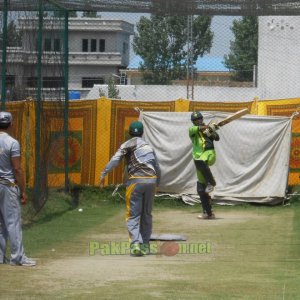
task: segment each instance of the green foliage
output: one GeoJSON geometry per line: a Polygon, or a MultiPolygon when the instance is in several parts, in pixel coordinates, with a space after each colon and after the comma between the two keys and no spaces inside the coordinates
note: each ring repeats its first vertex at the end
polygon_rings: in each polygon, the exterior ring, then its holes
{"type": "MultiPolygon", "coordinates": [[[[21,46],[22,42],[22,35],[20,31],[18,31],[16,25],[14,21],[13,20],[9,22],[7,26],[7,47],[17,47],[21,46]]],[[[0,35],[0,48],[2,51],[3,47],[3,32],[1,32],[0,35]]]]}
{"type": "MultiPolygon", "coordinates": [[[[171,16],[151,15],[150,19],[143,16],[137,24],[137,32],[134,37],[133,46],[135,53],[143,58],[143,62],[140,66],[140,69],[143,74],[143,82],[147,84],[170,84],[172,80],[179,79],[184,79],[186,75],[188,54],[187,51],[187,16],[171,16]]],[[[203,55],[209,52],[212,45],[213,34],[210,29],[211,23],[211,17],[205,16],[197,16],[193,22],[193,45],[194,53],[193,62],[195,63],[198,57],[203,55]]]]}
{"type": "Polygon", "coordinates": [[[111,75],[108,80],[108,98],[115,99],[121,99],[119,95],[119,91],[116,86],[114,79],[111,75]]]}
{"type": "Polygon", "coordinates": [[[108,85],[108,91],[107,96],[105,92],[102,88],[99,88],[99,97],[106,97],[113,99],[121,99],[121,97],[119,95],[119,91],[117,87],[116,86],[115,81],[112,75],[108,79],[107,83],[108,85]]]}
{"type": "Polygon", "coordinates": [[[235,37],[235,41],[231,45],[230,50],[231,50],[229,55],[225,55],[225,66],[230,69],[235,71],[233,78],[238,81],[253,81],[253,66],[257,65],[258,55],[258,21],[257,17],[253,16],[243,17],[241,20],[234,20],[232,30],[235,37]]]}

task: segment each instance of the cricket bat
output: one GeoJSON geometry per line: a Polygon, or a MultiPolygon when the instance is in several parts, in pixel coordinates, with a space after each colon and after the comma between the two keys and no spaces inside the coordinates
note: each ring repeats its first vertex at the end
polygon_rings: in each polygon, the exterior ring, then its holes
{"type": "Polygon", "coordinates": [[[235,120],[240,118],[245,115],[249,113],[249,111],[246,107],[245,109],[243,109],[237,112],[230,116],[229,116],[223,120],[217,123],[216,125],[219,127],[223,126],[235,120]]]}

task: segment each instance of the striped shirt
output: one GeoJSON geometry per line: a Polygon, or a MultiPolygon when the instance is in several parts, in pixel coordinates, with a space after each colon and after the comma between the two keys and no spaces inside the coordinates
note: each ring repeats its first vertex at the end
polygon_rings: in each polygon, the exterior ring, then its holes
{"type": "Polygon", "coordinates": [[[125,157],[127,165],[127,170],[129,179],[136,178],[157,178],[157,184],[159,184],[160,180],[161,173],[157,158],[155,153],[151,146],[140,137],[134,137],[122,144],[106,166],[100,176],[100,180],[104,178],[112,169],[118,166],[123,157],[125,157]]]}

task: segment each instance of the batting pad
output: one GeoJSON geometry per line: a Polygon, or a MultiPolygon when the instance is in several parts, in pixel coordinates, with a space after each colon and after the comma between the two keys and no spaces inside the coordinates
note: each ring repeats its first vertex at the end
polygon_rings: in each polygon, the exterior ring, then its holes
{"type": "Polygon", "coordinates": [[[185,241],[188,239],[185,236],[173,234],[160,234],[162,235],[156,234],[152,234],[150,238],[150,240],[154,240],[167,241],[185,241]]]}

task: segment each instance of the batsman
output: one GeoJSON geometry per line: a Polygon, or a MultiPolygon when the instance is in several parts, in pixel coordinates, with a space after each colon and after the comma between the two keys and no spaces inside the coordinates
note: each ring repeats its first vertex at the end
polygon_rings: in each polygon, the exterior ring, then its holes
{"type": "Polygon", "coordinates": [[[197,192],[200,198],[203,211],[203,214],[198,216],[198,218],[207,219],[214,219],[215,216],[212,210],[210,193],[211,193],[216,185],[216,182],[210,169],[210,167],[215,163],[216,159],[216,154],[214,146],[214,141],[219,141],[219,136],[216,130],[218,129],[218,125],[214,123],[208,125],[204,124],[203,119],[203,115],[198,111],[191,113],[191,120],[193,124],[189,129],[189,136],[192,142],[193,147],[192,152],[193,159],[196,167],[197,177],[197,192]]]}

